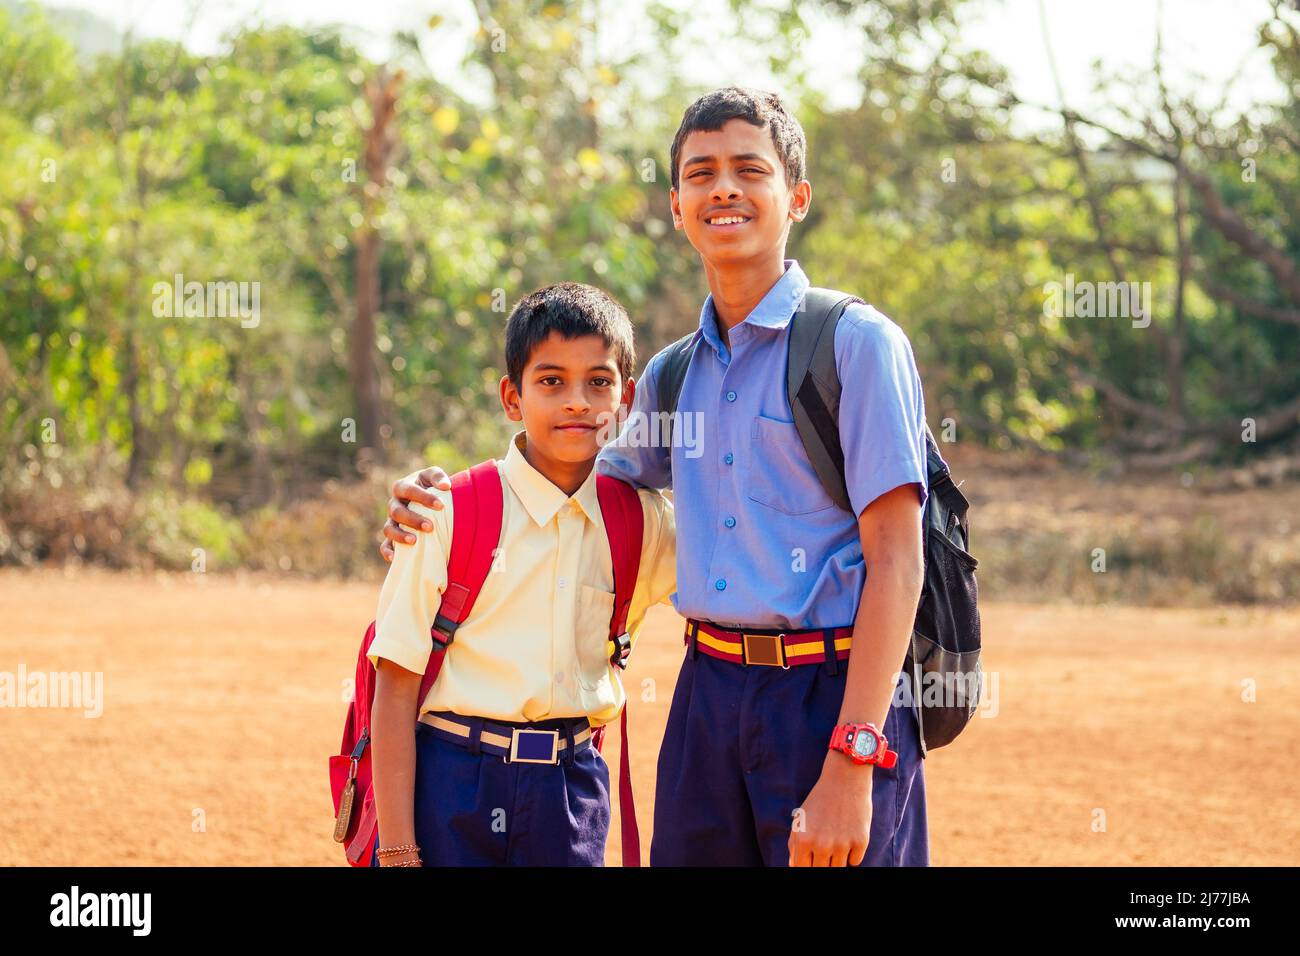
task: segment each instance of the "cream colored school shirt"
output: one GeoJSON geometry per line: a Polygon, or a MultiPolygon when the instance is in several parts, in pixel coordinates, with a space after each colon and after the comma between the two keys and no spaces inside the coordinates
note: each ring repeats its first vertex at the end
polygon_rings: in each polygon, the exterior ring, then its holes
{"type": "MultiPolygon", "coordinates": [[[[597,498],[595,468],[571,499],[528,463],[522,452],[527,433],[519,432],[497,468],[503,477],[504,507],[501,549],[467,620],[458,629],[436,680],[420,711],[444,711],[514,722],[587,715],[597,725],[616,718],[626,699],[617,670],[607,659],[609,626],[614,601],[612,560],[597,498]]],[[[445,507],[439,512],[414,503],[411,509],[432,520],[434,531],[418,534],[415,545],[399,545],[381,592],[370,661],[383,657],[412,672],[423,673],[432,647],[430,631],[445,586],[453,522],[451,492],[435,490],[445,507]]],[[[640,568],[626,626],[634,645],[649,605],[668,601],[676,586],[675,525],[672,505],[657,491],[638,489],[645,521],[640,568]]]]}

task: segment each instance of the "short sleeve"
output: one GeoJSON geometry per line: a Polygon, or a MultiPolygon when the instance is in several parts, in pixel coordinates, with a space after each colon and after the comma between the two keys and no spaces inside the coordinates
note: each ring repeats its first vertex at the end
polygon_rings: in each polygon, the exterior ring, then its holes
{"type": "Polygon", "coordinates": [[[424,674],[432,648],[431,627],[447,583],[447,557],[451,535],[451,492],[434,490],[444,504],[443,510],[435,511],[417,503],[410,504],[411,510],[433,522],[433,532],[416,532],[416,542],[412,545],[395,545],[393,560],[382,588],[376,618],[376,633],[367,655],[376,667],[379,658],[387,659],[409,671],[424,674]]]}
{"type": "Polygon", "coordinates": [[[900,327],[873,307],[855,304],[847,309],[836,328],[835,353],[841,388],[839,431],[845,458],[845,480],[854,515],[859,515],[878,497],[904,484],[917,483],[923,507],[927,496],[924,397],[909,339],[900,327]]]}
{"type": "Polygon", "coordinates": [[[672,484],[671,448],[649,440],[658,430],[650,426],[658,409],[658,398],[655,383],[655,373],[664,353],[660,352],[648,362],[642,377],[637,380],[635,397],[627,420],[618,437],[604,446],[598,454],[596,466],[599,472],[622,480],[639,488],[659,489],[670,488],[672,484]]]}
{"type": "Polygon", "coordinates": [[[655,604],[668,602],[676,590],[676,543],[674,506],[661,493],[647,489],[640,489],[638,493],[642,504],[645,521],[641,558],[636,585],[629,610],[627,627],[634,646],[649,607],[655,604]]]}

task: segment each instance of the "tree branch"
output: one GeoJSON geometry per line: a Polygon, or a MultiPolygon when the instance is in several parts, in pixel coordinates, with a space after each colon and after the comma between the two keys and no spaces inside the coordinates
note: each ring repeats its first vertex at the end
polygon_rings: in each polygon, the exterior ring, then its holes
{"type": "Polygon", "coordinates": [[[1183,175],[1201,200],[1206,216],[1221,234],[1251,258],[1264,264],[1270,271],[1286,295],[1294,302],[1300,303],[1300,273],[1294,260],[1254,229],[1233,209],[1223,201],[1207,175],[1180,163],[1183,175]]]}
{"type": "Polygon", "coordinates": [[[1251,300],[1237,292],[1210,280],[1202,280],[1198,283],[1204,291],[1214,299],[1226,301],[1244,314],[1279,322],[1300,325],[1300,309],[1293,309],[1265,304],[1251,300]]]}

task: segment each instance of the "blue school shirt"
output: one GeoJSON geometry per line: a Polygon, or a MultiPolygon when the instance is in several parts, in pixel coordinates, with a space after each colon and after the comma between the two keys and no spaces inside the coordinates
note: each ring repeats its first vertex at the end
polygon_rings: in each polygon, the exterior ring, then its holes
{"type": "Polygon", "coordinates": [[[657,408],[655,375],[664,353],[653,356],[639,380],[628,424],[598,455],[597,467],[605,473],[644,487],[673,489],[677,526],[677,591],[671,600],[679,614],[735,627],[795,629],[852,625],[867,576],[856,517],[877,497],[906,483],[919,483],[922,504],[927,492],[923,394],[910,343],[899,326],[870,305],[850,304],[836,329],[835,356],[842,387],[839,426],[852,514],[836,506],[821,485],[797,433],[786,392],[785,377],[791,319],[810,283],[796,260],[785,260],[785,272],[743,322],[729,331],[730,349],[720,338],[711,294],[701,309],[698,345],[681,390],[671,449],[653,440],[657,430],[646,416],[657,408]]]}

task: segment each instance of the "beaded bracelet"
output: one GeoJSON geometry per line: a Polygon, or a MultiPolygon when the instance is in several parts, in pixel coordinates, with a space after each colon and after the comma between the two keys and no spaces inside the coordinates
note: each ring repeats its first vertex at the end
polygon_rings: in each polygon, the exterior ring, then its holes
{"type": "Polygon", "coordinates": [[[419,852],[420,846],[413,844],[406,844],[393,847],[381,848],[377,851],[377,856],[381,858],[398,855],[409,852],[419,852]]]}

